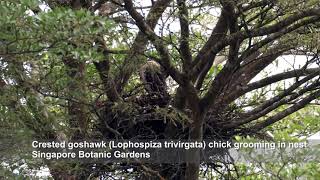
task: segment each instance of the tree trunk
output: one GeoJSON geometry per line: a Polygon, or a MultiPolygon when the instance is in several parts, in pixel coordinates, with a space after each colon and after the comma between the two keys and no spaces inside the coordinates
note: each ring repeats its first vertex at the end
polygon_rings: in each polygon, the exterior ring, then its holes
{"type": "MultiPolygon", "coordinates": [[[[198,150],[192,151],[191,150],[188,154],[189,157],[192,158],[192,162],[187,163],[186,170],[185,179],[188,180],[196,180],[199,178],[200,158],[200,150],[196,149],[198,150]]],[[[193,141],[202,141],[203,137],[203,127],[204,113],[202,112],[195,112],[197,113],[193,113],[192,119],[193,121],[193,125],[191,128],[189,136],[189,139],[193,141]]]]}

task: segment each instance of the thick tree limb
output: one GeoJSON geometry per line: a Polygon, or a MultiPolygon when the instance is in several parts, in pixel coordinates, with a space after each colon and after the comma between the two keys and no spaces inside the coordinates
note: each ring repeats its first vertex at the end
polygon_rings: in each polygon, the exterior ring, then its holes
{"type": "Polygon", "coordinates": [[[5,88],[7,84],[3,79],[4,78],[0,77],[0,92],[5,88]]]}
{"type": "MultiPolygon", "coordinates": [[[[235,2],[227,0],[227,1],[222,0],[221,3],[223,7],[221,15],[220,20],[222,19],[228,24],[225,24],[228,28],[231,34],[238,32],[239,30],[237,19],[238,18],[235,12],[236,11],[235,6],[235,2]],[[225,17],[225,19],[223,18],[221,17],[225,17]]],[[[199,77],[197,72],[195,71],[196,74],[192,74],[196,77],[198,76],[196,83],[196,87],[199,91],[201,87],[208,71],[209,71],[212,66],[215,59],[216,53],[217,52],[211,53],[209,51],[205,53],[209,54],[208,55],[204,57],[202,65],[201,65],[196,68],[202,69],[199,75],[199,77]]],[[[230,69],[231,69],[237,66],[238,66],[238,54],[241,40],[239,39],[234,39],[236,40],[232,43],[230,45],[227,61],[227,65],[225,65],[230,67],[230,69]]],[[[221,35],[215,40],[218,41],[222,39],[221,35]]],[[[199,60],[195,59],[195,64],[197,60],[198,61],[199,60]]],[[[212,42],[215,43],[217,42],[212,42]]]]}
{"type": "Polygon", "coordinates": [[[87,107],[82,103],[77,103],[80,102],[84,102],[85,100],[86,94],[86,90],[84,82],[85,76],[85,62],[75,59],[69,55],[70,56],[63,57],[63,62],[67,68],[67,74],[71,80],[69,84],[68,85],[68,92],[71,97],[74,97],[71,99],[75,99],[79,102],[69,101],[68,104],[68,115],[70,116],[69,121],[70,127],[74,130],[72,138],[77,139],[85,137],[88,125],[87,107]]]}
{"type": "MultiPolygon", "coordinates": [[[[208,53],[213,54],[215,54],[222,50],[226,46],[231,44],[238,40],[239,41],[241,41],[247,38],[262,36],[270,34],[275,33],[282,30],[284,28],[306,17],[315,16],[319,16],[320,14],[320,9],[311,9],[303,11],[302,11],[286,18],[273,25],[256,29],[250,31],[250,33],[243,31],[239,31],[228,36],[224,38],[220,39],[221,40],[212,44],[214,45],[210,48],[208,53]]],[[[198,61],[194,61],[196,65],[195,68],[195,73],[192,74],[196,74],[197,70],[202,69],[203,65],[203,60],[201,57],[198,61]],[[198,63],[201,62],[202,60],[202,63],[198,63]]],[[[300,26],[303,26],[310,23],[309,21],[305,21],[305,22],[300,24],[300,26]]]]}
{"type": "Polygon", "coordinates": [[[111,102],[121,101],[121,98],[116,89],[115,84],[113,78],[109,76],[110,63],[109,60],[109,53],[105,45],[102,41],[98,41],[97,44],[99,44],[99,50],[102,51],[103,54],[105,58],[103,61],[98,62],[94,62],[95,67],[97,70],[99,74],[101,80],[104,86],[105,91],[107,96],[111,102]]]}
{"type": "MultiPolygon", "coordinates": [[[[193,68],[193,74],[195,74],[195,78],[202,71],[204,66],[207,64],[213,63],[215,54],[210,53],[210,49],[226,35],[228,28],[227,18],[228,14],[223,10],[222,9],[221,15],[219,18],[219,19],[208,40],[199,52],[192,63],[192,65],[193,67],[201,62],[201,66],[200,64],[197,68],[193,68]]],[[[210,66],[211,68],[210,64],[208,67],[210,66]]]]}
{"type": "Polygon", "coordinates": [[[94,62],[94,64],[96,68],[99,73],[100,79],[102,80],[104,87],[107,96],[111,102],[121,101],[121,98],[116,89],[115,86],[114,80],[107,74],[109,74],[108,67],[109,62],[106,60],[98,62],[94,62]]]}
{"type": "Polygon", "coordinates": [[[168,73],[177,83],[182,84],[186,84],[185,80],[180,72],[177,70],[175,68],[171,63],[170,58],[171,60],[169,52],[167,48],[163,43],[162,39],[155,34],[150,26],[145,22],[143,18],[135,9],[131,0],[124,0],[125,4],[125,7],[129,13],[136,22],[136,23],[139,28],[148,38],[153,44],[157,50],[161,57],[161,59],[159,62],[165,69],[168,73]]]}
{"type": "MultiPolygon", "coordinates": [[[[221,71],[216,77],[210,86],[209,90],[201,100],[201,104],[202,108],[210,108],[214,104],[220,107],[224,107],[224,104],[229,104],[224,101],[230,102],[230,96],[224,97],[229,94],[228,90],[223,91],[227,84],[231,84],[229,90],[233,92],[237,92],[235,88],[239,83],[244,83],[244,84],[248,83],[251,79],[268,65],[272,62],[284,52],[287,51],[287,47],[283,47],[286,49],[281,50],[280,46],[278,51],[274,52],[271,50],[261,57],[259,61],[256,61],[249,66],[246,67],[246,69],[240,69],[235,73],[234,67],[230,66],[225,66],[221,71]],[[219,96],[223,99],[223,103],[220,101],[216,101],[219,96]],[[236,80],[232,80],[233,76],[234,76],[236,80]]],[[[234,97],[236,96],[231,96],[234,97]]]]}
{"type": "MultiPolygon", "coordinates": [[[[140,30],[135,39],[130,49],[129,53],[126,57],[119,73],[116,77],[115,79],[117,80],[116,85],[119,94],[121,94],[123,88],[127,83],[132,73],[136,71],[139,66],[142,62],[142,61],[138,59],[141,58],[140,54],[143,54],[145,47],[148,43],[148,39],[145,35],[145,33],[140,30]]],[[[147,17],[146,18],[145,23],[153,30],[162,14],[167,7],[171,1],[172,0],[158,0],[152,7],[147,17]]],[[[136,11],[134,8],[132,10],[136,11]]]]}
{"type": "Polygon", "coordinates": [[[227,14],[222,11],[222,14],[218,22],[209,39],[202,49],[200,51],[193,62],[193,67],[194,67],[191,73],[194,80],[196,80],[195,85],[196,83],[196,89],[200,90],[204,80],[208,72],[214,63],[215,57],[217,53],[210,53],[210,47],[215,43],[222,39],[226,34],[228,29],[227,16],[227,14]],[[199,61],[199,66],[195,66],[199,61]]]}
{"type": "MultiPolygon", "coordinates": [[[[289,17],[272,26],[261,28],[254,30],[249,33],[245,33],[240,31],[222,39],[213,46],[210,51],[211,54],[217,54],[221,49],[227,45],[241,41],[250,36],[254,37],[262,35],[267,35],[267,34],[276,32],[296,21],[305,17],[319,14],[319,12],[314,9],[309,11],[311,12],[305,11],[300,13],[289,17]]],[[[222,81],[227,82],[231,79],[223,76],[230,76],[233,72],[236,65],[229,64],[229,66],[227,62],[227,65],[223,69],[218,75],[211,86],[211,88],[207,94],[204,98],[205,100],[202,101],[204,106],[207,106],[209,101],[207,98],[211,95],[223,90],[212,86],[221,86],[222,81]],[[211,93],[214,88],[217,92],[211,93]],[[219,79],[219,78],[221,78],[221,83],[219,79]]],[[[255,49],[259,49],[263,45],[276,39],[285,34],[285,31],[292,31],[300,27],[310,23],[318,21],[320,17],[315,17],[303,21],[285,30],[277,35],[275,35],[271,38],[266,40],[257,46],[256,46],[254,50],[250,51],[246,57],[249,57],[253,53],[255,49]]],[[[203,66],[206,61],[202,58],[202,63],[198,63],[195,67],[195,70],[204,68],[203,66]]],[[[198,90],[199,89],[200,85],[197,85],[198,90]]],[[[210,69],[211,66],[206,68],[210,69]]],[[[252,72],[258,72],[256,70],[252,72]]],[[[194,71],[195,73],[198,71],[194,71]]],[[[202,75],[202,79],[204,78],[202,75]]]]}
{"type": "Polygon", "coordinates": [[[245,59],[244,62],[247,65],[242,65],[240,70],[233,76],[236,77],[232,80],[231,85],[227,91],[226,89],[228,95],[219,99],[224,99],[218,101],[217,104],[229,104],[237,98],[243,95],[248,92],[268,85],[282,80],[294,77],[304,76],[312,73],[318,70],[316,69],[303,69],[286,72],[276,75],[268,77],[260,81],[245,85],[263,69],[273,61],[265,60],[270,58],[268,54],[276,53],[277,50],[282,49],[278,45],[270,50],[260,57],[258,59],[259,53],[255,52],[245,59]]]}
{"type": "Polygon", "coordinates": [[[180,52],[182,57],[183,67],[184,72],[189,73],[186,71],[189,71],[191,60],[192,62],[192,57],[189,45],[189,34],[190,36],[189,28],[188,11],[185,0],[178,0],[179,16],[180,26],[181,30],[180,45],[180,52]]]}
{"type": "MultiPolygon", "coordinates": [[[[214,102],[214,107],[220,108],[221,111],[225,106],[226,106],[237,98],[241,95],[240,92],[241,88],[251,81],[252,77],[253,78],[266,67],[280,56],[282,53],[287,51],[293,47],[291,47],[287,45],[286,44],[282,45],[280,44],[270,49],[258,58],[251,57],[248,59],[255,59],[252,61],[246,66],[242,67],[233,74],[228,75],[233,77],[227,80],[229,81],[222,80],[221,82],[225,87],[216,88],[217,92],[216,97],[216,102],[214,102]],[[223,91],[224,92],[220,94],[218,93],[223,91]]],[[[206,97],[207,99],[209,96],[205,96],[203,100],[204,102],[206,97]]],[[[207,94],[208,95],[210,94],[210,89],[207,94]]],[[[214,88],[211,84],[210,88],[214,88]]]]}

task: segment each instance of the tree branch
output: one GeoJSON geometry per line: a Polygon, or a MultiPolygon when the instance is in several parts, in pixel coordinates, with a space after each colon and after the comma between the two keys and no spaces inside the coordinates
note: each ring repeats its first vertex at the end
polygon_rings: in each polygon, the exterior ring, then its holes
{"type": "MultiPolygon", "coordinates": [[[[222,9],[221,15],[219,19],[208,40],[199,52],[192,63],[193,70],[192,74],[192,76],[196,78],[193,80],[196,80],[197,76],[203,71],[203,67],[211,67],[216,53],[210,53],[210,49],[219,41],[226,35],[228,28],[227,18],[228,14],[223,10],[222,9]],[[195,67],[197,64],[201,64],[196,67],[195,67]]],[[[206,74],[206,72],[205,72],[201,74],[206,74]]],[[[206,70],[211,68],[206,68],[206,70]]]]}
{"type": "Polygon", "coordinates": [[[275,123],[287,116],[301,109],[307,105],[309,103],[315,99],[318,99],[316,98],[320,97],[320,90],[317,91],[311,94],[294,105],[291,106],[285,110],[275,115],[270,117],[263,121],[245,130],[246,131],[252,133],[258,132],[259,131],[270,125],[275,123]]]}
{"type": "Polygon", "coordinates": [[[222,101],[228,100],[227,103],[231,99],[233,99],[229,97],[235,97],[230,95],[226,96],[229,90],[236,93],[232,93],[238,95],[236,89],[234,89],[238,84],[242,83],[246,83],[262,70],[269,64],[272,62],[284,52],[287,51],[288,47],[284,47],[285,49],[278,47],[280,50],[275,52],[271,49],[264,56],[260,57],[260,60],[253,63],[245,69],[236,70],[238,75],[234,75],[235,71],[234,67],[230,66],[225,66],[215,78],[210,87],[208,91],[205,95],[201,100],[201,104],[202,108],[206,108],[209,109],[213,104],[217,104],[219,107],[223,107],[220,101],[215,102],[219,96],[224,97],[222,101]],[[224,93],[220,94],[227,84],[231,84],[230,88],[226,89],[224,93]],[[235,76],[235,80],[231,79],[235,76]],[[232,83],[235,82],[237,83],[232,83]]]}
{"type": "Polygon", "coordinates": [[[185,80],[180,72],[177,70],[175,68],[171,63],[170,58],[171,60],[169,52],[167,48],[163,43],[162,39],[156,35],[150,26],[145,22],[143,18],[135,9],[131,0],[124,0],[125,4],[125,7],[128,12],[136,22],[136,23],[139,28],[148,38],[153,44],[157,50],[161,57],[161,61],[159,61],[159,62],[173,79],[178,83],[181,85],[182,84],[186,84],[185,80]]]}
{"type": "MultiPolygon", "coordinates": [[[[225,47],[238,40],[241,41],[247,38],[262,36],[274,33],[275,33],[282,30],[281,29],[286,27],[306,17],[313,16],[319,16],[320,14],[320,9],[307,9],[309,10],[302,11],[286,18],[273,25],[252,30],[249,33],[245,31],[239,31],[219,40],[219,41],[213,44],[212,43],[212,47],[209,47],[207,53],[214,54],[218,53],[220,51],[225,47]]],[[[195,75],[197,71],[197,70],[202,69],[203,66],[203,58],[198,59],[200,60],[195,61],[195,75]]],[[[300,26],[303,26],[312,22],[308,21],[304,21],[304,23],[300,23],[300,26]]]]}
{"type": "Polygon", "coordinates": [[[98,50],[102,52],[105,58],[104,60],[97,62],[93,62],[99,74],[101,80],[104,86],[105,91],[107,96],[111,102],[121,101],[122,100],[116,89],[114,81],[109,75],[110,64],[109,59],[109,52],[105,44],[103,39],[98,39],[96,43],[98,46],[98,50]]]}
{"type": "Polygon", "coordinates": [[[178,0],[179,16],[180,26],[181,30],[180,47],[180,52],[182,57],[183,67],[184,72],[189,73],[186,71],[189,71],[191,60],[192,62],[192,57],[189,45],[189,33],[190,35],[189,28],[188,15],[188,11],[185,0],[178,0]]]}
{"type": "Polygon", "coordinates": [[[283,80],[292,78],[297,77],[306,76],[314,73],[319,74],[316,72],[320,72],[320,68],[311,68],[309,69],[302,69],[294,70],[270,76],[255,82],[251,83],[244,87],[243,88],[243,93],[246,93],[256,89],[258,89],[266,86],[277,82],[283,80]]]}
{"type": "Polygon", "coordinates": [[[219,96],[214,104],[214,107],[218,107],[218,108],[222,109],[227,105],[242,95],[241,93],[242,87],[246,86],[246,84],[250,82],[255,76],[271,63],[285,52],[292,48],[292,47],[289,46],[285,44],[281,44],[276,46],[275,46],[269,50],[259,57],[255,57],[260,54],[256,53],[252,55],[247,58],[248,60],[251,59],[247,66],[242,67],[235,72],[235,73],[231,75],[232,77],[231,79],[227,81],[228,82],[222,81],[228,86],[220,96],[219,94],[219,96]]]}
{"type": "MultiPolygon", "coordinates": [[[[76,100],[80,102],[86,102],[86,92],[85,83],[85,66],[86,66],[85,62],[73,58],[72,55],[68,54],[62,60],[66,67],[67,75],[71,79],[67,87],[69,96],[76,100]]],[[[73,130],[72,139],[76,139],[83,138],[86,136],[88,125],[87,107],[82,103],[72,101],[68,101],[68,115],[70,116],[69,121],[70,126],[73,130]]]]}
{"type": "Polygon", "coordinates": [[[313,17],[299,22],[293,25],[283,29],[277,32],[262,40],[255,44],[250,48],[243,52],[240,58],[240,60],[242,60],[246,58],[252,54],[253,53],[257,51],[262,47],[266,45],[271,42],[272,42],[286,34],[298,29],[306,24],[308,24],[316,22],[320,20],[320,17],[313,17]]]}
{"type": "Polygon", "coordinates": [[[291,93],[303,84],[310,80],[320,74],[318,73],[313,73],[315,74],[306,77],[300,81],[297,82],[284,91],[278,95],[266,101],[254,109],[244,114],[243,113],[243,117],[248,117],[244,119],[239,119],[231,123],[228,123],[225,127],[229,128],[236,127],[248,123],[257,119],[265,115],[279,107],[299,97],[305,93],[311,90],[319,85],[320,83],[318,82],[308,86],[308,87],[304,88],[296,93],[293,93],[291,96],[290,93],[291,93]]]}
{"type": "Polygon", "coordinates": [[[264,0],[260,1],[256,1],[252,2],[249,4],[242,5],[238,8],[241,8],[243,12],[246,11],[256,8],[265,6],[270,4],[276,2],[276,0],[264,0]]]}
{"type": "MultiPolygon", "coordinates": [[[[137,35],[130,49],[129,53],[126,57],[119,73],[120,74],[117,74],[115,79],[117,80],[116,84],[116,88],[119,94],[121,94],[123,88],[127,83],[132,73],[136,71],[139,66],[142,62],[141,59],[143,58],[139,55],[143,54],[145,47],[148,42],[148,38],[144,35],[146,34],[140,30],[137,35]]],[[[147,15],[145,23],[153,30],[162,14],[172,0],[158,0],[152,7],[150,10],[148,15],[147,15]]],[[[132,10],[136,11],[135,9],[132,10]]]]}

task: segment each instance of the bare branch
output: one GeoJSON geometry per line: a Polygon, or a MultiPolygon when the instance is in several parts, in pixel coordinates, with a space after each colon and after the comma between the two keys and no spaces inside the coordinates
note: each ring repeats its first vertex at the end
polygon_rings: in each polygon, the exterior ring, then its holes
{"type": "Polygon", "coordinates": [[[243,119],[239,119],[231,123],[226,125],[226,127],[230,128],[231,127],[237,127],[255,120],[267,114],[277,108],[297,98],[307,92],[318,86],[320,83],[316,82],[301,90],[296,93],[293,93],[291,96],[290,93],[291,93],[295,90],[301,85],[305,83],[319,74],[320,73],[313,73],[315,74],[306,77],[300,81],[297,82],[288,88],[278,95],[266,101],[260,105],[256,108],[244,114],[243,115],[243,116],[248,118],[243,119]]]}
{"type": "Polygon", "coordinates": [[[275,2],[275,0],[262,0],[260,1],[259,1],[255,2],[257,1],[252,2],[249,4],[244,4],[239,7],[240,9],[241,7],[242,11],[247,11],[255,8],[262,7],[275,2]]]}
{"type": "Polygon", "coordinates": [[[308,69],[302,69],[294,70],[270,76],[255,82],[251,83],[244,87],[243,88],[243,93],[246,93],[256,89],[261,88],[266,86],[277,82],[283,80],[291,78],[304,76],[315,73],[320,72],[320,68],[312,68],[308,69]]]}
{"type": "Polygon", "coordinates": [[[277,122],[287,116],[301,109],[307,105],[309,103],[315,99],[318,99],[316,98],[320,97],[320,90],[317,91],[309,95],[305,98],[300,101],[294,105],[293,105],[277,114],[268,118],[265,120],[249,128],[251,130],[245,130],[251,133],[257,132],[263,129],[268,126],[277,122]]]}

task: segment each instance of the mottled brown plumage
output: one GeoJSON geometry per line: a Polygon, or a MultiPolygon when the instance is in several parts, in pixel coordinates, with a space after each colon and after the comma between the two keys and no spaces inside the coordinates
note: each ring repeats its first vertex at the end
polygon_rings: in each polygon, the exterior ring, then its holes
{"type": "Polygon", "coordinates": [[[151,61],[147,61],[147,63],[143,65],[140,69],[139,74],[140,72],[140,78],[143,83],[148,94],[154,95],[156,94],[161,95],[165,95],[167,94],[166,87],[165,76],[161,69],[161,68],[160,64],[152,60],[151,61]]]}

